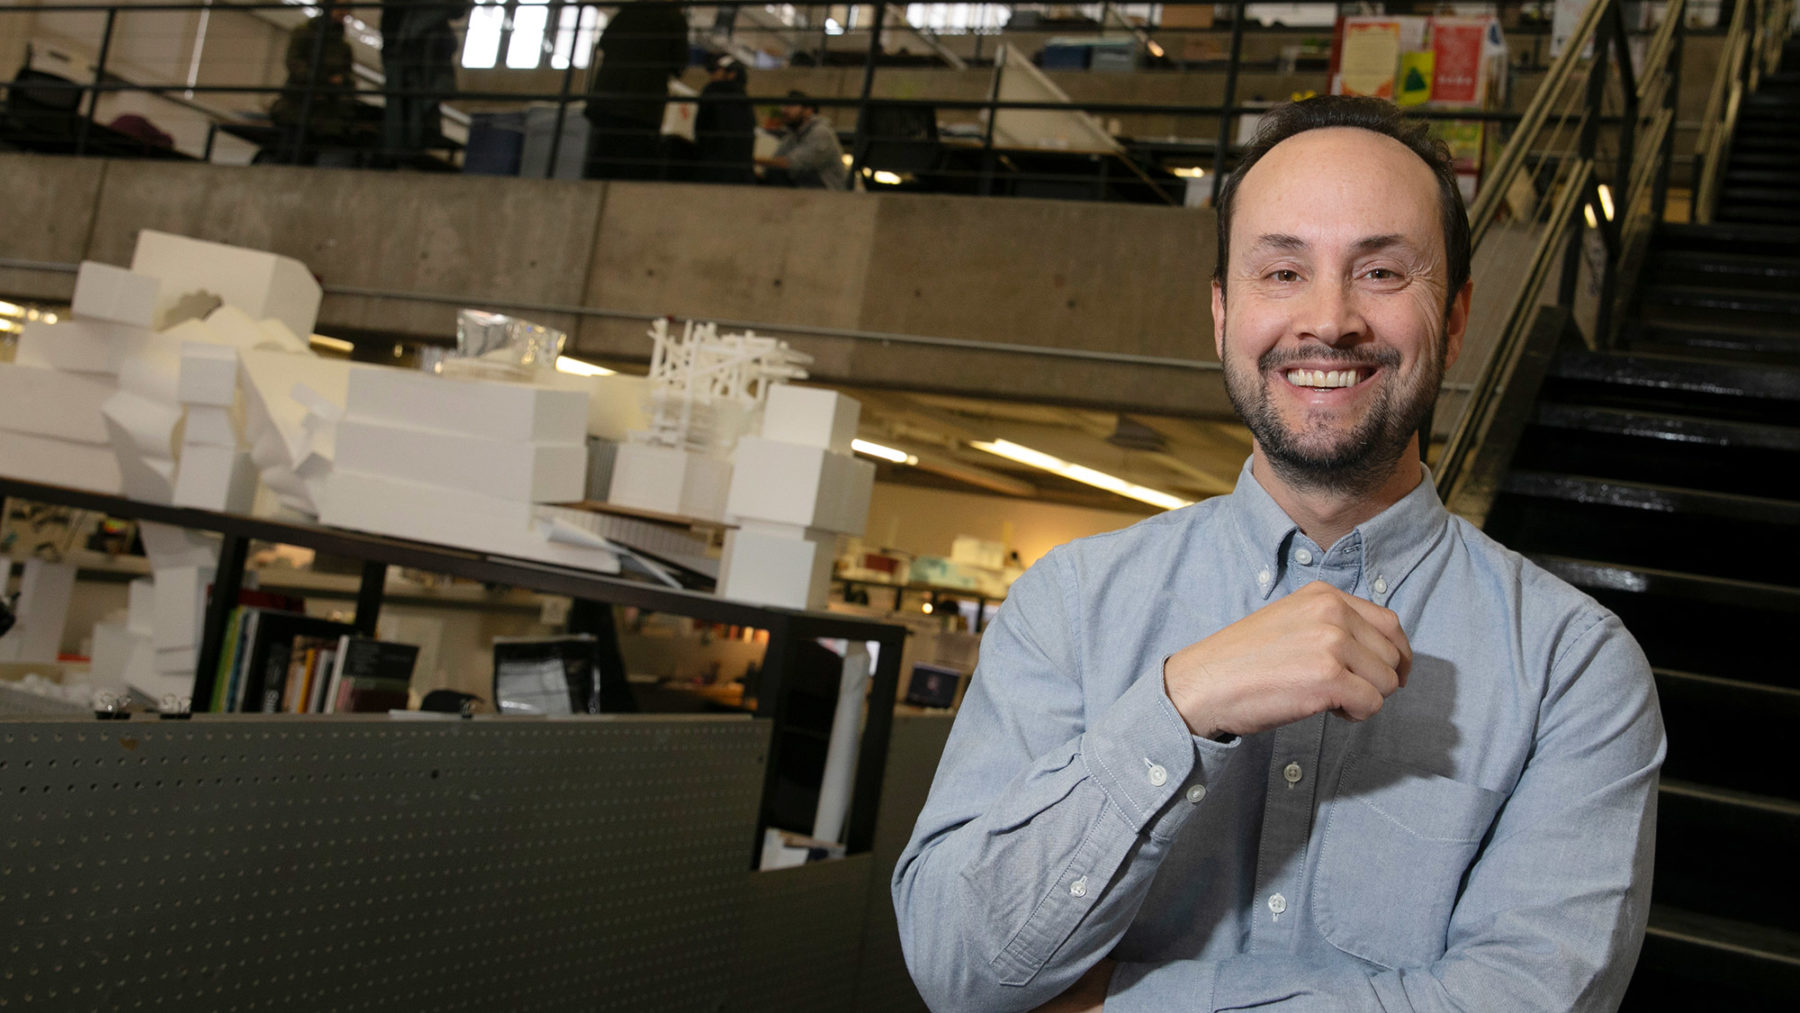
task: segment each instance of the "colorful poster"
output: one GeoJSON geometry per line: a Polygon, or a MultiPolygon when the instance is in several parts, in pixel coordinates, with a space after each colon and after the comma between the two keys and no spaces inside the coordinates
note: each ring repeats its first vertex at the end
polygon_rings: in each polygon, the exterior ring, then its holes
{"type": "Polygon", "coordinates": [[[1440,105],[1480,106],[1485,98],[1484,43],[1488,27],[1488,19],[1435,18],[1432,24],[1432,51],[1435,58],[1431,100],[1440,105]]]}
{"type": "Polygon", "coordinates": [[[1400,71],[1395,100],[1396,104],[1404,107],[1422,105],[1433,98],[1434,53],[1430,51],[1414,51],[1401,54],[1400,71]]]}
{"type": "Polygon", "coordinates": [[[1350,17],[1342,19],[1342,33],[1333,85],[1333,94],[1373,96],[1392,99],[1395,94],[1396,78],[1401,52],[1401,22],[1396,18],[1350,17]]]}

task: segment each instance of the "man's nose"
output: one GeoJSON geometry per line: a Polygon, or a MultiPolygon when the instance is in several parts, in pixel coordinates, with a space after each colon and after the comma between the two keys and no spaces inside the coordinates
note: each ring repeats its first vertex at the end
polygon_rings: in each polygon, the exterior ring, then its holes
{"type": "Polygon", "coordinates": [[[1355,291],[1348,282],[1342,283],[1323,281],[1310,286],[1301,314],[1296,321],[1300,339],[1309,338],[1334,346],[1355,341],[1363,336],[1365,324],[1361,316],[1355,291]]]}

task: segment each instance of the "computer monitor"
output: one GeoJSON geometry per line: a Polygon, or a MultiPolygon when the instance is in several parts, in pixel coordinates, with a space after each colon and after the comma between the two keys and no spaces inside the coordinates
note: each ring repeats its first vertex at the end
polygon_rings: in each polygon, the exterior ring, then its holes
{"type": "Polygon", "coordinates": [[[922,707],[935,708],[948,708],[954,705],[963,673],[956,669],[932,664],[916,663],[913,668],[904,699],[906,703],[922,707]]]}

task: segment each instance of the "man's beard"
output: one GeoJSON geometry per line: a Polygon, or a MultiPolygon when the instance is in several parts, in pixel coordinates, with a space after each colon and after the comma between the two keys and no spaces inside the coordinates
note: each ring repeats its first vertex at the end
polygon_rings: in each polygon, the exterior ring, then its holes
{"type": "Polygon", "coordinates": [[[1227,396],[1252,433],[1278,477],[1296,488],[1350,495],[1371,493],[1388,479],[1413,434],[1429,418],[1445,369],[1445,343],[1442,329],[1410,383],[1399,378],[1400,354],[1392,348],[1348,349],[1269,350],[1260,357],[1254,374],[1243,370],[1230,355],[1225,356],[1224,371],[1227,396]],[[1365,414],[1346,432],[1323,420],[1303,418],[1298,429],[1287,427],[1275,409],[1267,385],[1288,383],[1282,373],[1285,365],[1302,360],[1332,368],[1380,367],[1381,385],[1365,414]]]}

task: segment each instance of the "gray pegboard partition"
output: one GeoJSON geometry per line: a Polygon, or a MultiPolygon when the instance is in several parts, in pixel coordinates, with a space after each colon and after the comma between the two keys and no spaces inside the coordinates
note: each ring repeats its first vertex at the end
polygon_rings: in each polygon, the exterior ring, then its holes
{"type": "Polygon", "coordinates": [[[769,729],[766,722],[727,718],[628,717],[566,721],[393,722],[383,719],[134,721],[20,720],[0,723],[0,1007],[9,1010],[691,1010],[716,1011],[730,993],[769,729]]]}

